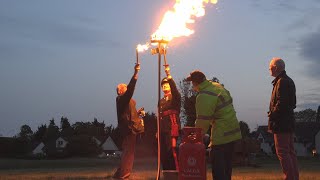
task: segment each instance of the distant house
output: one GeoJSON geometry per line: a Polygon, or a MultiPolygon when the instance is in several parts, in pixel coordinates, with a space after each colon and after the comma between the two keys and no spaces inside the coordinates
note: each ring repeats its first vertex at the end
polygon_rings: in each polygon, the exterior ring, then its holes
{"type": "Polygon", "coordinates": [[[81,135],[77,136],[67,137],[60,136],[57,138],[46,142],[36,143],[31,153],[34,155],[37,155],[42,154],[49,157],[60,157],[58,158],[64,157],[71,156],[74,154],[70,154],[80,147],[87,148],[86,150],[91,152],[92,154],[94,148],[98,148],[102,150],[104,152],[99,155],[99,157],[104,157],[113,156],[118,157],[121,153],[111,137],[105,138],[107,137],[94,137],[86,135],[81,135]],[[84,147],[81,145],[85,145],[87,147],[84,147]],[[91,147],[88,146],[93,146],[91,147]]]}
{"type": "Polygon", "coordinates": [[[67,139],[66,141],[65,138],[61,137],[60,137],[55,141],[56,145],[56,149],[57,149],[59,153],[60,150],[60,152],[64,150],[62,149],[65,149],[68,143],[67,139]]]}
{"type": "Polygon", "coordinates": [[[101,145],[101,141],[96,137],[92,137],[93,141],[99,146],[101,145]]]}
{"type": "Polygon", "coordinates": [[[42,150],[46,156],[53,157],[61,157],[65,156],[66,152],[65,149],[66,151],[67,144],[70,142],[66,140],[67,138],[60,136],[58,138],[49,140],[44,142],[43,143],[43,148],[41,143],[37,145],[33,151],[38,151],[42,150]]]}
{"type": "Polygon", "coordinates": [[[300,157],[309,156],[312,154],[310,153],[308,153],[307,146],[306,148],[305,144],[298,141],[297,140],[296,135],[294,138],[294,148],[297,156],[302,156],[300,157]]]}
{"type": "Polygon", "coordinates": [[[316,141],[315,139],[317,134],[320,130],[320,123],[318,122],[298,122],[300,123],[296,123],[296,127],[295,134],[296,137],[295,142],[295,149],[298,156],[311,156],[312,154],[312,149],[313,151],[316,147],[316,141]],[[302,148],[303,146],[304,148],[304,149],[302,148]]]}
{"type": "MultiPolygon", "coordinates": [[[[101,145],[101,147],[106,156],[113,155],[120,156],[121,152],[114,142],[112,138],[109,136],[101,145]]],[[[104,155],[99,155],[102,156],[104,155]]]]}
{"type": "MultiPolygon", "coordinates": [[[[320,128],[320,123],[316,122],[297,122],[296,125],[294,140],[294,146],[297,156],[311,156],[312,154],[312,150],[316,149],[317,141],[319,145],[318,150],[319,151],[320,151],[320,132],[319,134],[320,128]],[[317,137],[319,140],[316,140],[317,137]]],[[[254,132],[253,138],[254,138],[260,141],[260,143],[261,151],[269,155],[275,154],[273,135],[266,130],[268,130],[268,126],[259,126],[256,132],[254,132]]]]}
{"type": "Polygon", "coordinates": [[[45,144],[42,142],[40,143],[33,149],[32,153],[33,155],[37,155],[42,154],[40,155],[45,155],[45,151],[44,150],[45,144]]]}
{"type": "Polygon", "coordinates": [[[272,134],[268,132],[268,126],[259,126],[257,129],[257,130],[254,137],[260,142],[260,146],[261,152],[266,153],[264,154],[270,155],[274,154],[273,147],[274,147],[274,143],[273,136],[272,134]]]}

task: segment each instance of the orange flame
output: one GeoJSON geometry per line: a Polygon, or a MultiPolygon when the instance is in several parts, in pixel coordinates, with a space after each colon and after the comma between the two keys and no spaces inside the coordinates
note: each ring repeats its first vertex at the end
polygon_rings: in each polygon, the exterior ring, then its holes
{"type": "MultiPolygon", "coordinates": [[[[194,18],[196,17],[200,17],[205,15],[205,4],[209,4],[209,0],[176,0],[176,2],[174,6],[174,10],[170,10],[166,12],[159,27],[156,32],[152,34],[151,39],[154,40],[162,40],[171,41],[173,38],[183,36],[188,36],[194,33],[194,30],[188,28],[187,25],[195,22],[194,18]]],[[[210,2],[214,4],[217,3],[217,0],[211,0],[210,2]]]]}
{"type": "MultiPolygon", "coordinates": [[[[188,28],[187,25],[195,22],[195,17],[200,17],[205,15],[205,5],[209,3],[216,4],[218,0],[177,0],[172,10],[168,10],[165,14],[160,25],[156,31],[151,36],[151,40],[160,40],[171,41],[174,37],[188,36],[194,33],[194,30],[188,28]]],[[[139,44],[136,49],[140,52],[148,49],[150,45],[148,42],[144,45],[139,44]]]]}

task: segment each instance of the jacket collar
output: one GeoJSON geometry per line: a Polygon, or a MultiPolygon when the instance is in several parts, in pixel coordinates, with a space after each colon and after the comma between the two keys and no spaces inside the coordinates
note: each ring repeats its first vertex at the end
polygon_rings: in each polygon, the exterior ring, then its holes
{"type": "Polygon", "coordinates": [[[200,91],[204,89],[212,83],[208,80],[207,80],[203,81],[203,82],[199,84],[199,89],[200,91]]]}
{"type": "Polygon", "coordinates": [[[286,71],[284,69],[272,82],[273,85],[277,83],[278,80],[282,77],[286,75],[286,71]]]}

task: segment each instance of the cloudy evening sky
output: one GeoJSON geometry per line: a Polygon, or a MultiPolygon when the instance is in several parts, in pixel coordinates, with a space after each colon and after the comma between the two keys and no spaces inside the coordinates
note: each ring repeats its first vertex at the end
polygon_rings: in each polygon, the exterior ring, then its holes
{"type": "MultiPolygon", "coordinates": [[[[57,0],[53,1],[35,0],[23,1],[12,0],[0,2],[0,135],[11,136],[18,134],[20,126],[27,123],[34,131],[42,124],[48,124],[52,117],[59,126],[61,116],[67,117],[71,123],[78,121],[91,121],[95,118],[108,124],[117,125],[115,103],[116,92],[115,88],[118,83],[128,83],[132,75],[135,61],[135,45],[149,41],[149,37],[157,28],[165,11],[172,9],[174,0],[126,0],[120,1],[98,0],[93,1],[77,0],[57,0]]],[[[215,5],[210,4],[206,6],[206,16],[197,19],[192,27],[195,31],[194,35],[175,39],[170,43],[167,56],[174,79],[178,82],[188,75],[190,71],[198,69],[204,72],[208,78],[217,77],[232,94],[236,111],[239,120],[247,122],[253,131],[257,125],[267,124],[267,113],[273,78],[269,75],[268,68],[270,59],[275,56],[285,59],[287,74],[296,82],[298,106],[296,110],[309,108],[316,109],[320,103],[320,0],[267,0],[221,0],[215,5]]],[[[141,69],[134,96],[139,107],[144,106],[147,111],[156,112],[157,94],[157,57],[148,52],[140,55],[141,69]]]]}

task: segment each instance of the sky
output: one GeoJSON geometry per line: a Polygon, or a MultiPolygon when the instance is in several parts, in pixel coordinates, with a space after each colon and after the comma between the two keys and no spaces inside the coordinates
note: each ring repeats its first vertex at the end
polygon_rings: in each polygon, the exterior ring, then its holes
{"type": "MultiPolygon", "coordinates": [[[[107,125],[117,125],[115,102],[117,83],[128,83],[134,72],[136,44],[150,42],[150,36],[158,27],[165,12],[172,9],[175,0],[127,0],[119,1],[97,0],[93,1],[75,0],[66,1],[62,0],[49,1],[37,0],[21,1],[12,0],[0,2],[0,136],[14,136],[19,132],[22,125],[27,124],[35,131],[42,124],[49,124],[49,120],[53,118],[58,126],[62,116],[67,117],[71,123],[79,121],[88,122],[96,118],[107,125]]],[[[246,122],[253,131],[258,125],[267,125],[267,112],[272,88],[271,81],[273,80],[268,71],[270,59],[274,57],[281,57],[285,61],[287,74],[295,81],[297,92],[297,111],[309,108],[316,110],[320,102],[320,0],[299,0],[245,0],[241,1],[219,0],[217,4],[206,4],[206,15],[197,19],[191,28],[196,32],[188,37],[176,38],[170,42],[167,51],[167,57],[173,78],[178,83],[192,71],[197,69],[205,73],[208,79],[216,76],[230,92],[233,98],[238,120],[246,122]]],[[[155,112],[158,98],[158,58],[148,51],[140,54],[141,69],[133,98],[137,100],[137,108],[144,106],[146,111],[155,112]]]]}

